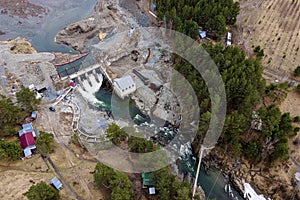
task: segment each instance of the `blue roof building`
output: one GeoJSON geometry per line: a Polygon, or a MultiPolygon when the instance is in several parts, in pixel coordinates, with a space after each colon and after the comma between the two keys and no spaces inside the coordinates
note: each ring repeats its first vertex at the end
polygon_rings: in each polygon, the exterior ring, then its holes
{"type": "Polygon", "coordinates": [[[37,118],[37,111],[32,111],[31,116],[34,120],[35,119],[37,118]]]}
{"type": "Polygon", "coordinates": [[[201,39],[205,38],[207,33],[206,31],[199,31],[199,36],[200,34],[201,39]]]}
{"type": "Polygon", "coordinates": [[[26,131],[30,131],[33,130],[33,127],[31,123],[26,123],[28,124],[22,124],[22,128],[26,131]]]}
{"type": "Polygon", "coordinates": [[[58,190],[61,190],[62,188],[62,184],[57,177],[55,177],[51,180],[51,184],[58,190]]]}
{"type": "Polygon", "coordinates": [[[24,128],[18,132],[19,134],[20,137],[23,133],[32,132],[33,136],[36,137],[36,134],[33,128],[32,123],[25,123],[27,124],[22,124],[22,128],[24,128]]]}

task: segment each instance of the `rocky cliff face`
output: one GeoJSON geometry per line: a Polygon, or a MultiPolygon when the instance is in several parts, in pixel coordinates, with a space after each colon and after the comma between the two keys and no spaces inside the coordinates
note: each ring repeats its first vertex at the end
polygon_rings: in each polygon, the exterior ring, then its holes
{"type": "Polygon", "coordinates": [[[300,191],[296,189],[293,181],[294,177],[293,176],[295,168],[289,161],[282,163],[277,163],[273,166],[267,166],[263,164],[251,164],[247,161],[243,159],[239,161],[233,159],[229,156],[225,154],[219,149],[214,149],[211,153],[208,158],[208,162],[212,165],[213,164],[221,168],[228,175],[230,180],[238,191],[243,194],[244,190],[242,182],[242,178],[248,183],[249,183],[256,189],[257,193],[262,193],[265,197],[269,197],[273,199],[299,199],[300,195],[300,191]]]}

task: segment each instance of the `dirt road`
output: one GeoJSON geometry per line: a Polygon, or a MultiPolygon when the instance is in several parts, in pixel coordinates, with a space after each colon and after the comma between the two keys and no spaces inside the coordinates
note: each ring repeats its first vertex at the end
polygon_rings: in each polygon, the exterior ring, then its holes
{"type": "MultiPolygon", "coordinates": [[[[70,113],[61,113],[61,108],[66,109],[64,103],[60,102],[56,107],[56,112],[51,112],[48,108],[52,103],[47,105],[47,104],[42,105],[42,109],[39,113],[39,116],[36,122],[36,126],[40,129],[54,134],[55,141],[59,144],[63,151],[60,151],[60,156],[55,156],[53,160],[51,154],[48,160],[55,172],[58,176],[64,183],[68,191],[74,198],[78,199],[82,199],[93,200],[95,192],[91,192],[89,184],[92,180],[91,179],[90,174],[86,174],[86,170],[83,171],[79,169],[82,163],[86,163],[87,166],[90,166],[89,171],[93,171],[94,161],[83,160],[76,156],[80,156],[74,151],[70,151],[71,147],[68,146],[71,137],[73,133],[71,128],[72,114],[70,113]],[[80,187],[82,191],[78,194],[77,187],[80,187]],[[75,182],[79,184],[74,185],[75,182]],[[87,175],[89,177],[87,180],[87,175]],[[66,168],[68,169],[66,172],[66,168]]],[[[98,196],[100,194],[95,194],[98,196]]]]}

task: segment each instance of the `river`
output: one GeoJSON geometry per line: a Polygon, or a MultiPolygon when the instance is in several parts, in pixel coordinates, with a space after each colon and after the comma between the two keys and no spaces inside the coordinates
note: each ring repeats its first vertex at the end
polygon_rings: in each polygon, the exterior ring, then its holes
{"type": "MultiPolygon", "coordinates": [[[[54,40],[55,35],[68,24],[82,19],[93,13],[93,8],[97,1],[98,0],[53,0],[49,1],[41,0],[30,0],[30,2],[45,6],[49,9],[49,14],[42,18],[35,18],[21,19],[17,17],[11,17],[0,14],[0,30],[5,32],[6,34],[0,36],[0,40],[12,39],[16,37],[25,37],[33,46],[38,52],[51,52],[74,53],[78,53],[71,48],[65,45],[56,44],[54,40]]],[[[201,168],[198,184],[202,186],[206,194],[210,199],[215,198],[218,200],[222,200],[229,199],[228,194],[224,193],[225,179],[220,172],[221,171],[210,169],[207,173],[201,168]]],[[[101,102],[98,106],[98,109],[112,110],[111,109],[110,105],[111,93],[101,89],[96,94],[96,98],[101,102]]],[[[131,118],[134,119],[138,115],[139,117],[135,119],[136,125],[148,120],[135,106],[133,103],[130,103],[129,109],[131,118]]],[[[188,156],[189,159],[184,161],[190,167],[185,169],[191,173],[193,177],[195,174],[196,164],[192,157],[191,152],[188,156]]],[[[237,195],[238,199],[242,199],[241,197],[237,195]]]]}
{"type": "Polygon", "coordinates": [[[36,4],[40,5],[49,9],[48,14],[42,18],[36,17],[30,17],[26,19],[22,19],[17,17],[10,17],[6,15],[0,14],[0,30],[7,34],[0,35],[0,40],[4,40],[11,39],[18,37],[25,37],[33,46],[37,51],[42,52],[53,52],[74,53],[78,53],[71,48],[65,45],[61,45],[54,42],[54,38],[57,33],[69,24],[76,21],[80,20],[92,14],[93,13],[93,9],[97,1],[98,0],[51,0],[47,1],[43,0],[30,0],[30,2],[36,4]]]}
{"type": "MultiPolygon", "coordinates": [[[[243,200],[242,196],[240,196],[236,190],[234,190],[232,184],[231,187],[235,198],[230,198],[228,194],[224,190],[225,186],[228,182],[219,170],[212,168],[207,171],[205,171],[202,167],[199,174],[198,185],[201,185],[205,193],[207,198],[212,199],[216,198],[218,200],[234,199],[243,200]]],[[[184,172],[189,172],[193,178],[195,176],[197,165],[197,160],[193,159],[192,152],[189,146],[186,151],[182,153],[182,157],[178,163],[179,171],[184,172]]],[[[130,106],[124,105],[124,101],[120,101],[113,103],[114,106],[118,106],[121,110],[128,107],[130,116],[128,116],[138,125],[146,121],[150,122],[148,118],[139,111],[133,103],[129,103],[130,106]],[[138,121],[136,116],[139,116],[138,121]]],[[[101,88],[95,95],[99,101],[98,105],[98,109],[111,110],[111,102],[112,96],[111,92],[106,91],[101,88]]],[[[124,118],[128,119],[128,117],[124,118]]]]}

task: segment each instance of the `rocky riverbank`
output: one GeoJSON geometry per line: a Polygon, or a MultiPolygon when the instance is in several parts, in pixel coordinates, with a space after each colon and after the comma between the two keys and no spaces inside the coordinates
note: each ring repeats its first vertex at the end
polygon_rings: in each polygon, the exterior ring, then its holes
{"type": "Polygon", "coordinates": [[[148,26],[153,23],[153,19],[148,15],[147,15],[149,3],[148,0],[132,1],[134,0],[111,0],[109,1],[98,1],[94,8],[94,14],[93,14],[87,18],[70,24],[62,30],[56,35],[55,40],[57,43],[69,45],[76,50],[83,52],[85,49],[86,42],[91,39],[95,38],[99,35],[106,35],[107,38],[116,33],[124,31],[128,31],[130,27],[148,26]]]}
{"type": "Polygon", "coordinates": [[[0,41],[0,66],[3,70],[3,74],[0,79],[3,88],[6,92],[3,94],[10,96],[14,96],[14,91],[23,86],[28,87],[33,84],[38,88],[50,87],[54,89],[53,82],[56,76],[57,78],[57,73],[55,68],[50,62],[54,59],[54,55],[52,53],[42,52],[44,53],[39,53],[32,47],[30,43],[23,38],[17,38],[12,40],[6,41],[0,41]]]}
{"type": "Polygon", "coordinates": [[[124,28],[125,24],[120,17],[120,12],[117,8],[117,4],[113,1],[109,2],[98,1],[98,2],[94,8],[94,14],[85,19],[70,24],[58,33],[55,38],[55,41],[60,44],[65,44],[70,46],[76,50],[83,52],[85,49],[85,44],[88,40],[93,38],[99,34],[104,33],[108,36],[116,31],[116,29],[121,30],[125,30],[124,28]]]}
{"type": "Polygon", "coordinates": [[[278,162],[272,166],[268,166],[265,164],[256,164],[250,163],[243,158],[237,159],[233,159],[228,155],[224,153],[222,149],[216,148],[210,152],[210,154],[203,160],[207,165],[216,167],[222,171],[224,175],[228,177],[230,181],[234,186],[237,191],[242,195],[244,194],[243,180],[251,185],[255,189],[258,194],[262,194],[266,197],[270,197],[272,199],[300,199],[300,191],[296,187],[296,183],[294,174],[296,170],[294,166],[290,161],[278,162]]]}
{"type": "Polygon", "coordinates": [[[1,0],[0,3],[0,14],[12,16],[16,16],[20,18],[39,17],[41,18],[48,13],[49,10],[48,9],[36,4],[29,2],[31,1],[25,0],[21,0],[23,1],[17,0],[1,0]]]}

